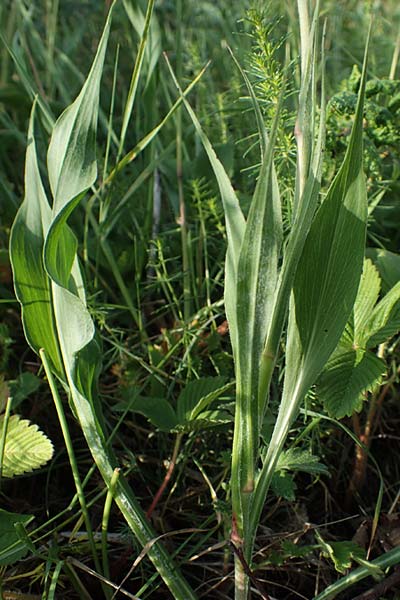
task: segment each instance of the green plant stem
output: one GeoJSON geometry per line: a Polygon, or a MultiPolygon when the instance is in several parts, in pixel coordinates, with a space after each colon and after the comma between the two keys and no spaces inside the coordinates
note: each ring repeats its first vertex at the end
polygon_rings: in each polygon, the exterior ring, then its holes
{"type": "MultiPolygon", "coordinates": [[[[112,503],[114,496],[116,483],[120,474],[120,468],[115,468],[106,497],[103,512],[101,531],[102,560],[104,576],[108,579],[110,579],[110,573],[108,555],[107,538],[108,526],[112,503]]],[[[109,588],[107,588],[106,595],[107,597],[111,597],[109,588]]]]}
{"type": "Polygon", "coordinates": [[[85,497],[73,446],[62,402],[58,392],[55,380],[52,373],[51,368],[44,349],[43,348],[38,351],[43,364],[56,409],[59,421],[62,431],[69,460],[78,497],[85,523],[89,543],[96,569],[101,573],[101,567],[94,540],[89,514],[87,508],[85,497]]]}
{"type": "MultiPolygon", "coordinates": [[[[183,277],[184,319],[185,324],[189,322],[191,312],[190,291],[191,288],[188,249],[188,237],[187,214],[183,186],[183,151],[182,128],[182,107],[178,107],[176,117],[176,170],[179,201],[179,221],[181,236],[182,258],[183,277]]],[[[176,63],[176,76],[179,84],[182,78],[182,69],[183,63],[182,58],[182,0],[177,0],[177,6],[176,10],[177,14],[176,49],[177,62],[176,63]]]]}
{"type": "Polygon", "coordinates": [[[10,417],[12,401],[12,397],[8,397],[7,399],[5,411],[3,421],[3,425],[0,440],[0,490],[1,488],[1,484],[3,465],[4,456],[7,436],[8,425],[10,417]]]}

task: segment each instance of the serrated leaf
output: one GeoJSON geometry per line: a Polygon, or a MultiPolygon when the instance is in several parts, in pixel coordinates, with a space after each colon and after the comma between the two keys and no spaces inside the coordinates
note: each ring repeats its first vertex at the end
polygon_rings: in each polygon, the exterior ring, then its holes
{"type": "Polygon", "coordinates": [[[384,297],[375,307],[365,325],[367,338],[366,343],[368,347],[372,348],[386,341],[396,334],[400,331],[400,280],[384,297]]]}
{"type": "Polygon", "coordinates": [[[13,513],[0,509],[0,566],[13,564],[21,559],[27,554],[28,550],[27,546],[21,541],[15,527],[15,523],[22,523],[26,525],[34,519],[33,515],[26,515],[13,513]]]}
{"type": "Polygon", "coordinates": [[[351,350],[334,356],[327,364],[317,383],[317,392],[330,416],[339,419],[352,414],[361,410],[364,399],[364,393],[372,390],[386,371],[386,364],[379,358],[368,350],[360,359],[356,350],[351,350]]]}
{"type": "Polygon", "coordinates": [[[187,421],[192,420],[226,389],[224,385],[226,378],[218,376],[219,377],[206,377],[194,380],[188,383],[179,395],[177,402],[177,415],[179,423],[183,424],[187,421]]]}
{"type": "Polygon", "coordinates": [[[299,448],[289,448],[289,449],[281,453],[279,457],[276,469],[277,471],[282,470],[300,471],[312,474],[328,474],[328,469],[324,464],[319,462],[319,457],[299,448]]]}
{"type": "Polygon", "coordinates": [[[371,258],[378,269],[382,282],[382,288],[384,293],[387,293],[400,279],[400,255],[383,249],[372,248],[368,248],[366,254],[371,258]]]}
{"type": "Polygon", "coordinates": [[[278,497],[282,497],[289,501],[295,501],[295,495],[296,485],[294,481],[293,475],[290,474],[284,471],[274,472],[271,482],[271,487],[274,492],[278,497]]]}
{"type": "Polygon", "coordinates": [[[366,340],[366,323],[370,316],[379,297],[380,287],[381,282],[378,271],[369,259],[365,259],[363,266],[363,271],[361,277],[356,299],[353,310],[354,314],[354,338],[353,343],[358,347],[364,347],[366,340]]]}
{"type": "MultiPolygon", "coordinates": [[[[53,445],[46,435],[39,430],[38,426],[25,419],[21,419],[20,415],[12,415],[8,422],[2,468],[2,475],[5,477],[11,477],[25,473],[28,473],[42,466],[52,458],[53,454],[53,445]]],[[[3,428],[4,416],[0,416],[0,430],[3,428]]]]}
{"type": "Polygon", "coordinates": [[[178,424],[178,420],[174,410],[169,402],[163,398],[149,397],[141,397],[139,396],[133,400],[130,406],[130,410],[141,414],[147,418],[155,426],[162,431],[172,431],[178,424]]]}

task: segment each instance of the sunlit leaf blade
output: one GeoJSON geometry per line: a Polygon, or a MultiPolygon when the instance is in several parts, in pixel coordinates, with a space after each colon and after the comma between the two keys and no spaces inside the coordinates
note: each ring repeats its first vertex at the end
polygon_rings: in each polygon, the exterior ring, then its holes
{"type": "Polygon", "coordinates": [[[27,341],[34,351],[38,352],[40,348],[44,347],[55,371],[59,377],[63,377],[63,370],[52,306],[51,288],[48,276],[43,266],[42,255],[44,240],[51,222],[51,209],[47,200],[41,179],[38,165],[34,135],[35,103],[31,113],[28,135],[28,143],[26,155],[25,176],[25,195],[24,200],[19,209],[12,227],[10,239],[10,257],[13,270],[14,282],[16,295],[22,306],[22,320],[27,341]]]}
{"type": "Polygon", "coordinates": [[[360,358],[355,350],[350,350],[345,353],[341,353],[330,360],[320,377],[318,381],[317,392],[330,416],[339,419],[352,414],[361,410],[366,391],[371,391],[380,380],[386,369],[385,363],[375,355],[368,351],[360,358]]]}
{"type": "Polygon", "coordinates": [[[51,234],[47,237],[45,245],[45,260],[46,268],[52,279],[64,287],[68,287],[68,279],[72,265],[66,257],[74,256],[77,244],[73,233],[65,228],[66,221],[81,199],[84,192],[95,182],[97,174],[96,153],[96,136],[100,87],[100,83],[111,22],[112,9],[110,9],[96,55],[88,76],[77,98],[59,117],[54,127],[48,151],[47,159],[49,182],[53,197],[53,204],[51,234]],[[75,246],[73,253],[66,253],[64,247],[66,237],[68,246],[75,246]]]}
{"type": "Polygon", "coordinates": [[[370,317],[379,296],[381,281],[377,270],[369,259],[365,259],[364,265],[359,287],[354,307],[354,336],[353,345],[356,347],[365,347],[365,339],[367,330],[366,323],[370,317]]]}
{"type": "Polygon", "coordinates": [[[366,323],[366,333],[367,339],[365,344],[369,347],[373,347],[388,340],[400,331],[400,282],[398,282],[384,297],[375,307],[366,323]]]}
{"type": "MultiPolygon", "coordinates": [[[[13,477],[24,473],[28,473],[42,466],[52,458],[53,452],[53,445],[46,435],[41,432],[37,425],[33,424],[17,415],[12,415],[8,421],[5,446],[2,467],[2,476],[7,477],[13,477]]],[[[4,417],[0,416],[0,431],[3,426],[4,417]]]]}
{"type": "MultiPolygon", "coordinates": [[[[281,205],[277,179],[273,161],[273,156],[280,109],[279,102],[271,133],[271,138],[266,147],[259,177],[248,215],[237,268],[236,319],[239,344],[236,359],[236,374],[237,404],[235,438],[232,468],[232,477],[239,480],[240,488],[250,493],[254,488],[254,472],[257,459],[259,432],[262,416],[258,398],[260,359],[273,310],[278,274],[278,264],[282,241],[282,224],[281,205]]],[[[237,493],[236,482],[233,487],[233,494],[237,493]]],[[[268,139],[265,134],[261,139],[268,139]]],[[[254,95],[253,102],[257,104],[254,95]]]]}

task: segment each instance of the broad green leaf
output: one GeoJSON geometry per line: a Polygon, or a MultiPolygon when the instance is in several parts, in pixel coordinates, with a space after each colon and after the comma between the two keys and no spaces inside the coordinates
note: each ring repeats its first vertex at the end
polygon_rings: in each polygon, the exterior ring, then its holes
{"type": "Polygon", "coordinates": [[[350,350],[336,355],[329,361],[318,381],[317,392],[330,416],[339,419],[352,414],[361,410],[365,396],[365,392],[370,391],[378,384],[386,369],[385,363],[370,351],[361,354],[361,359],[357,350],[350,350]]]}
{"type": "Polygon", "coordinates": [[[27,554],[28,550],[27,546],[21,541],[15,528],[15,524],[18,523],[28,524],[34,519],[33,515],[27,515],[12,513],[2,509],[0,509],[0,564],[1,566],[13,564],[21,559],[27,554]]]}
{"type": "Polygon", "coordinates": [[[64,287],[68,287],[69,277],[76,250],[77,242],[73,233],[65,227],[66,221],[87,190],[96,180],[97,170],[95,146],[97,125],[100,88],[100,83],[111,22],[112,9],[110,10],[92,67],[79,95],[76,99],[61,115],[54,126],[47,157],[49,181],[53,197],[52,220],[44,248],[46,269],[53,280],[64,287]],[[65,252],[65,244],[74,251],[65,252]]]}
{"type": "MultiPolygon", "coordinates": [[[[27,420],[22,418],[18,415],[12,415],[8,422],[2,468],[2,475],[5,477],[11,477],[25,473],[28,473],[42,466],[52,458],[53,452],[53,446],[50,440],[39,429],[37,425],[32,424],[27,420]]],[[[4,417],[0,416],[0,431],[3,427],[4,417]]]]}
{"type": "Polygon", "coordinates": [[[174,410],[169,402],[163,398],[149,397],[141,397],[139,396],[134,399],[130,405],[130,410],[141,414],[147,418],[153,425],[162,431],[167,431],[169,432],[175,429],[178,424],[178,420],[174,410]]]}
{"type": "Polygon", "coordinates": [[[380,276],[382,280],[382,288],[384,293],[388,292],[400,279],[400,255],[383,249],[372,248],[368,248],[366,253],[368,257],[372,259],[379,271],[380,276]]]}
{"type": "Polygon", "coordinates": [[[58,339],[52,306],[51,286],[42,261],[43,244],[51,221],[51,209],[48,203],[40,175],[36,152],[34,129],[35,110],[36,104],[34,103],[31,114],[29,126],[25,170],[25,197],[18,211],[11,230],[10,243],[10,258],[13,270],[14,284],[16,295],[22,306],[22,318],[26,339],[34,351],[38,352],[40,348],[44,348],[53,368],[60,378],[65,377],[59,350],[58,339]]]}
{"type": "Polygon", "coordinates": [[[201,411],[203,410],[222,393],[227,389],[224,385],[226,379],[223,377],[205,377],[189,382],[181,392],[177,401],[177,412],[178,422],[181,424],[196,418],[201,411]]]}
{"type": "Polygon", "coordinates": [[[381,343],[385,342],[400,331],[400,280],[384,297],[375,307],[365,325],[366,331],[366,345],[371,348],[376,346],[381,343]]]}
{"type": "Polygon", "coordinates": [[[328,472],[327,468],[324,464],[319,462],[319,457],[299,448],[289,448],[289,449],[281,453],[278,460],[276,468],[277,471],[283,470],[300,471],[312,474],[327,474],[328,472]]]}

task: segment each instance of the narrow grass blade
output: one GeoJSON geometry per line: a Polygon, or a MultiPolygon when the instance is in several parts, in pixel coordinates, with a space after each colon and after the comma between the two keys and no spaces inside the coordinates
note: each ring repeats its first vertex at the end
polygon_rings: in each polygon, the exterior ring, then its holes
{"type": "Polygon", "coordinates": [[[200,123],[186,98],[185,98],[169,63],[168,64],[169,68],[175,84],[181,95],[182,100],[194,125],[212,166],[219,188],[224,208],[228,242],[228,246],[226,258],[225,291],[224,293],[226,312],[229,324],[231,341],[234,355],[237,356],[238,344],[236,313],[236,295],[237,273],[240,250],[244,234],[245,226],[245,219],[239,204],[238,199],[227,174],[222,164],[218,158],[210,142],[202,128],[200,123]]]}
{"type": "MultiPolygon", "coordinates": [[[[132,75],[126,104],[123,117],[118,155],[119,157],[123,150],[128,125],[131,117],[140,75],[143,63],[147,41],[155,0],[148,0],[146,15],[137,55],[132,75]]],[[[124,5],[127,11],[128,17],[130,13],[128,1],[124,0],[124,5]]]]}

